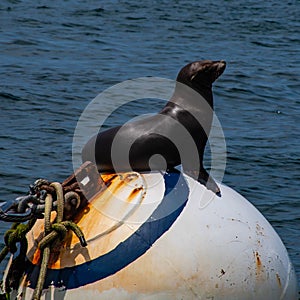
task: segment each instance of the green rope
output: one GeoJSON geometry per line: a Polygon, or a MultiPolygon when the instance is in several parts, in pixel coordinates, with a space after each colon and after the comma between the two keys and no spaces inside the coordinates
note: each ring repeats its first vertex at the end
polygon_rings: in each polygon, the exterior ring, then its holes
{"type": "Polygon", "coordinates": [[[41,266],[38,280],[36,288],[35,288],[32,300],[39,300],[41,296],[47,272],[47,268],[50,256],[50,250],[51,252],[50,246],[47,246],[43,251],[41,266]]]}
{"type": "MultiPolygon", "coordinates": [[[[26,241],[26,235],[31,229],[34,225],[37,219],[33,218],[26,224],[18,223],[14,223],[11,228],[11,229],[7,230],[7,231],[4,236],[4,239],[6,246],[1,250],[0,255],[0,263],[1,263],[8,253],[15,253],[17,250],[17,245],[16,245],[18,242],[24,245],[24,241],[28,242],[26,241]]],[[[27,248],[24,250],[22,251],[27,251],[27,248]]]]}
{"type": "Polygon", "coordinates": [[[14,223],[11,228],[6,232],[4,236],[4,240],[6,245],[2,250],[0,254],[0,264],[9,252],[14,253],[17,251],[17,243],[20,243],[20,251],[18,257],[14,258],[9,269],[5,282],[1,284],[4,288],[3,292],[5,293],[0,296],[9,299],[10,289],[18,286],[20,279],[24,270],[25,264],[25,259],[28,247],[28,243],[25,235],[29,232],[36,222],[36,218],[32,218],[27,224],[14,223]]]}
{"type": "Polygon", "coordinates": [[[33,296],[32,300],[39,300],[41,296],[47,272],[47,269],[50,257],[51,248],[57,240],[57,239],[62,240],[66,237],[68,231],[72,230],[79,239],[82,246],[87,246],[83,233],[76,223],[69,221],[63,221],[64,207],[64,202],[63,191],[62,187],[60,183],[55,182],[50,185],[55,188],[57,199],[57,215],[54,225],[50,222],[52,207],[52,197],[49,193],[46,198],[45,203],[44,223],[45,231],[45,235],[39,244],[39,247],[42,252],[42,259],[38,281],[33,296]]]}
{"type": "Polygon", "coordinates": [[[47,233],[51,231],[51,213],[52,209],[53,199],[51,194],[47,194],[45,201],[44,221],[44,229],[45,233],[47,233]]]}
{"type": "Polygon", "coordinates": [[[42,251],[47,245],[51,244],[58,238],[61,240],[63,240],[69,230],[72,230],[76,236],[77,236],[80,241],[80,242],[83,247],[87,245],[83,233],[77,224],[71,221],[64,221],[60,223],[56,223],[52,225],[52,231],[40,241],[39,246],[39,247],[42,251]]]}
{"type": "MultiPolygon", "coordinates": [[[[51,248],[50,250],[50,244],[48,244],[43,250],[42,255],[42,259],[39,276],[38,278],[37,285],[34,291],[32,300],[39,300],[41,296],[46,276],[48,263],[49,261],[51,248]]],[[[45,201],[44,223],[44,227],[45,235],[47,235],[51,230],[51,224],[50,217],[51,219],[52,204],[53,200],[51,194],[47,194],[45,201]]]]}
{"type": "Polygon", "coordinates": [[[56,222],[58,223],[62,222],[64,213],[64,204],[63,189],[61,184],[57,182],[54,182],[49,185],[53,187],[54,187],[56,192],[57,198],[57,218],[56,222]]]}
{"type": "Polygon", "coordinates": [[[71,221],[65,221],[61,223],[68,229],[72,230],[78,238],[79,239],[81,244],[83,247],[87,246],[87,243],[85,239],[84,235],[79,226],[75,223],[71,221]]]}
{"type": "MultiPolygon", "coordinates": [[[[44,221],[44,238],[39,242],[39,247],[42,253],[42,258],[39,275],[36,287],[33,294],[33,300],[39,300],[41,296],[46,277],[49,260],[50,259],[51,249],[58,239],[62,241],[66,236],[69,230],[73,231],[80,241],[82,246],[87,246],[83,233],[76,223],[69,221],[63,221],[65,205],[65,203],[62,184],[54,182],[49,185],[54,188],[56,194],[57,206],[57,215],[53,225],[51,222],[51,214],[53,207],[53,199],[51,193],[48,193],[45,200],[44,221]]],[[[23,269],[25,265],[23,261],[26,257],[28,245],[26,235],[34,225],[37,219],[38,218],[33,218],[26,224],[18,223],[14,223],[10,229],[4,235],[5,246],[0,253],[0,264],[9,252],[14,253],[18,250],[17,243],[20,243],[20,252],[17,258],[14,259],[10,268],[6,281],[9,280],[14,284],[7,289],[18,287],[19,281],[24,270],[23,269]],[[11,275],[13,274],[18,274],[15,276],[11,275]]],[[[79,206],[80,198],[77,193],[71,191],[64,196],[68,200],[74,197],[77,201],[76,209],[79,206]]],[[[9,290],[4,291],[8,300],[9,298],[9,290]]],[[[1,294],[0,297],[0,298],[5,294],[1,294]]]]}

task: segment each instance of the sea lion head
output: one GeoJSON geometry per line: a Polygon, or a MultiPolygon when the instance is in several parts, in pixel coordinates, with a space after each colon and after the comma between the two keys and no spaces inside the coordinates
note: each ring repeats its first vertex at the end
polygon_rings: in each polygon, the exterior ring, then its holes
{"type": "Polygon", "coordinates": [[[212,84],[224,71],[226,66],[226,62],[222,60],[219,61],[203,60],[201,61],[196,61],[188,64],[180,70],[176,80],[181,83],[187,85],[195,90],[200,91],[204,88],[211,88],[212,84]]]}

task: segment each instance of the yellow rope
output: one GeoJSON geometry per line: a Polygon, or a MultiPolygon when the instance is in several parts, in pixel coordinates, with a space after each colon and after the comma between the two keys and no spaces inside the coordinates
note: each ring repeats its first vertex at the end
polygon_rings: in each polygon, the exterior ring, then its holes
{"type": "MultiPolygon", "coordinates": [[[[80,228],[74,222],[67,220],[64,221],[64,210],[69,211],[73,206],[77,209],[80,205],[80,198],[77,192],[71,191],[68,192],[64,195],[63,185],[57,182],[50,183],[41,180],[41,184],[46,184],[55,190],[56,199],[53,199],[53,191],[47,193],[44,206],[44,236],[40,242],[39,247],[41,251],[41,265],[36,287],[33,294],[33,300],[39,300],[41,297],[47,273],[47,270],[51,253],[51,249],[58,239],[62,241],[65,237],[68,231],[72,230],[79,239],[82,246],[86,246],[87,244],[80,228]],[[51,213],[55,204],[57,202],[57,214],[55,220],[51,224],[51,213]]],[[[26,235],[34,225],[38,217],[39,216],[35,216],[26,223],[28,224],[14,223],[11,228],[6,233],[4,237],[5,242],[5,246],[0,253],[0,262],[4,259],[9,252],[14,253],[18,250],[17,243],[20,243],[20,252],[17,258],[14,259],[15,265],[24,266],[22,262],[26,257],[28,244],[27,243],[26,235]]],[[[8,289],[4,291],[7,297],[9,297],[11,284],[8,289]]],[[[14,284],[19,284],[18,275],[14,280],[14,284]]],[[[20,270],[20,275],[23,274],[22,268],[16,267],[16,269],[20,270]]]]}
{"type": "Polygon", "coordinates": [[[49,185],[53,187],[54,187],[56,192],[57,200],[57,217],[56,222],[58,223],[62,222],[64,213],[64,204],[63,189],[61,184],[57,182],[54,182],[49,185]]]}
{"type": "MultiPolygon", "coordinates": [[[[55,188],[57,199],[57,216],[54,224],[51,224],[50,217],[51,219],[52,204],[53,200],[51,194],[48,194],[45,201],[44,223],[45,231],[45,235],[43,239],[39,242],[39,247],[42,252],[42,258],[41,267],[38,280],[37,285],[34,291],[32,300],[39,300],[41,296],[45,280],[52,246],[59,237],[61,241],[64,239],[69,229],[71,230],[76,234],[79,239],[82,246],[87,246],[84,236],[81,230],[74,222],[68,221],[63,221],[64,207],[64,199],[62,185],[56,182],[50,185],[55,188]]],[[[80,200],[78,195],[76,196],[78,202],[80,200]]]]}
{"type": "MultiPolygon", "coordinates": [[[[46,276],[47,268],[50,256],[50,244],[43,249],[42,255],[42,259],[39,276],[36,287],[33,294],[33,300],[39,300],[41,296],[42,291],[46,276]]],[[[47,194],[45,201],[44,223],[44,227],[45,235],[49,234],[51,230],[51,224],[50,220],[51,216],[52,206],[53,199],[51,194],[47,194]]]]}

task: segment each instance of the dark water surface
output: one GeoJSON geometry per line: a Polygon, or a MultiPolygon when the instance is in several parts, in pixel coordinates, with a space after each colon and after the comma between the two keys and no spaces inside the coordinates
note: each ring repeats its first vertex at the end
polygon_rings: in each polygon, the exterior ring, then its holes
{"type": "MultiPolygon", "coordinates": [[[[224,183],[237,190],[256,206],[270,221],[284,241],[295,267],[300,282],[300,201],[300,144],[299,140],[300,124],[300,88],[299,83],[300,63],[300,25],[299,21],[300,5],[299,1],[207,1],[57,1],[36,1],[2,0],[0,4],[0,156],[1,200],[11,199],[26,192],[28,184],[41,176],[53,180],[62,180],[72,172],[72,137],[79,116],[89,102],[101,91],[124,80],[144,76],[155,76],[175,79],[178,70],[187,62],[202,59],[223,59],[227,61],[227,69],[215,85],[216,112],[225,133],[228,155],[227,165],[224,183]]],[[[111,125],[116,124],[145,112],[145,108],[137,105],[115,118],[111,125]]],[[[8,226],[1,222],[0,230],[2,235],[8,226]]]]}

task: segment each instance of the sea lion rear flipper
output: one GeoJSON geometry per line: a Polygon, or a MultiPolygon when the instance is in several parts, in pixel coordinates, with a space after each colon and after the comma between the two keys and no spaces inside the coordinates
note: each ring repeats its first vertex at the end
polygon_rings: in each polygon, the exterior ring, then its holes
{"type": "Polygon", "coordinates": [[[221,197],[221,193],[220,189],[214,180],[211,176],[208,176],[208,179],[205,181],[203,181],[203,177],[201,177],[201,173],[200,173],[198,178],[198,182],[199,182],[205,185],[207,189],[213,191],[217,196],[221,197]]]}
{"type": "Polygon", "coordinates": [[[185,173],[195,179],[200,183],[204,185],[207,189],[212,191],[213,192],[218,196],[221,197],[221,193],[220,189],[212,177],[210,176],[209,175],[205,169],[202,169],[197,176],[197,172],[195,171],[185,171],[185,173]]]}

